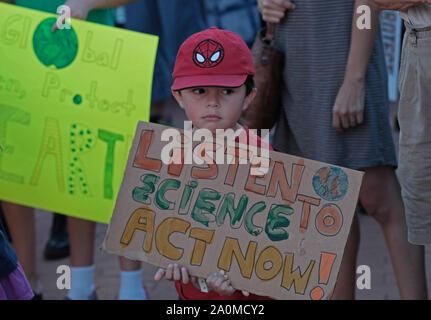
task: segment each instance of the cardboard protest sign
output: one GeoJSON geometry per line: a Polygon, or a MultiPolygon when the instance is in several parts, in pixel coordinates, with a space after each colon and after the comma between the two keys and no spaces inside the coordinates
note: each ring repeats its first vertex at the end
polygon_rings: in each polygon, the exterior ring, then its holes
{"type": "Polygon", "coordinates": [[[402,23],[398,11],[385,10],[380,13],[380,25],[382,32],[382,37],[384,48],[385,58],[388,75],[388,92],[390,101],[396,102],[398,98],[398,76],[400,60],[401,46],[401,35],[402,23]]]}
{"type": "MultiPolygon", "coordinates": [[[[355,210],[362,178],[361,172],[271,151],[269,155],[269,165],[266,175],[253,175],[251,170],[256,169],[260,153],[244,144],[239,143],[237,149],[223,145],[221,141],[215,141],[216,149],[226,156],[226,164],[210,163],[216,153],[206,149],[208,142],[193,141],[193,154],[199,161],[166,164],[160,160],[171,142],[162,141],[162,135],[168,127],[148,123],[139,122],[115,207],[103,246],[104,250],[164,267],[173,262],[186,266],[191,274],[204,278],[221,269],[227,272],[232,282],[233,287],[261,295],[281,299],[328,299],[332,293],[355,210]]],[[[181,138],[173,138],[183,142],[184,153],[175,157],[183,157],[192,152],[185,141],[202,140],[186,132],[181,138]]]]}
{"type": "Polygon", "coordinates": [[[152,77],[158,38],[152,36],[72,19],[70,29],[62,29],[52,33],[51,28],[56,21],[56,16],[7,4],[0,5],[0,199],[96,221],[107,223],[112,213],[116,194],[119,188],[136,126],[138,120],[148,120],[152,77]]]}

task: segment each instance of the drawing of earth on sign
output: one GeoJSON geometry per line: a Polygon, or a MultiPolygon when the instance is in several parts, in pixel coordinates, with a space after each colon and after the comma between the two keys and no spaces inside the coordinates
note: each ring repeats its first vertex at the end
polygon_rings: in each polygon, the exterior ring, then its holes
{"type": "Polygon", "coordinates": [[[316,173],[313,177],[312,183],[315,191],[320,197],[326,200],[331,201],[338,201],[344,197],[348,189],[348,178],[345,172],[341,168],[331,167],[321,167],[316,173]]]}
{"type": "Polygon", "coordinates": [[[39,61],[46,66],[53,66],[59,69],[69,66],[75,60],[78,50],[78,38],[73,28],[67,29],[60,29],[53,32],[51,30],[57,19],[53,17],[43,20],[36,28],[33,37],[33,49],[39,61]]]}

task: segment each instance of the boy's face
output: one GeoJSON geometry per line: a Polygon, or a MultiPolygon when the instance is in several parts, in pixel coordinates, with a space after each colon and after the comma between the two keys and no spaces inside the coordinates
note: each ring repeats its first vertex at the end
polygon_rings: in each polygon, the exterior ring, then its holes
{"type": "Polygon", "coordinates": [[[184,109],[188,119],[192,121],[194,127],[201,129],[207,129],[214,133],[216,132],[216,129],[225,129],[234,128],[240,117],[241,113],[245,110],[256,95],[256,88],[246,97],[246,87],[244,85],[235,88],[221,87],[197,87],[185,89],[179,91],[172,91],[172,93],[182,109],[184,109]]]}

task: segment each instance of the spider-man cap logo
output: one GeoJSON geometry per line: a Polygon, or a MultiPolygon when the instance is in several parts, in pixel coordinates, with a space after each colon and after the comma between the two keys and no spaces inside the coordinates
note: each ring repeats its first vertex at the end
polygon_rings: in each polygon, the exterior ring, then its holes
{"type": "Polygon", "coordinates": [[[224,50],[223,46],[219,43],[211,39],[207,39],[200,42],[195,48],[193,52],[193,59],[196,65],[203,68],[211,68],[217,65],[223,60],[224,56],[224,50]]]}
{"type": "Polygon", "coordinates": [[[254,75],[255,73],[251,52],[242,38],[233,32],[212,27],[212,28],[196,33],[189,37],[181,46],[178,52],[173,73],[174,82],[172,86],[172,90],[179,90],[192,87],[203,86],[237,87],[242,85],[245,81],[248,75],[254,75]]]}

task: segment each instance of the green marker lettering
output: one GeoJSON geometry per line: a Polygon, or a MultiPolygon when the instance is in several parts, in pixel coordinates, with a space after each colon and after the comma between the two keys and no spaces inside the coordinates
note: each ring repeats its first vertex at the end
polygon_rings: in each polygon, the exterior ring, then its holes
{"type": "Polygon", "coordinates": [[[293,209],[289,206],[285,205],[274,205],[270,210],[268,214],[265,230],[270,240],[275,241],[280,241],[288,239],[289,235],[287,231],[280,228],[284,227],[288,227],[290,225],[290,221],[285,217],[280,215],[289,215],[293,213],[293,209]]]}
{"type": "Polygon", "coordinates": [[[179,210],[179,214],[187,214],[188,212],[188,205],[189,201],[193,194],[194,190],[198,185],[198,181],[197,180],[193,180],[189,182],[189,184],[185,186],[181,200],[179,210]]]}
{"type": "Polygon", "coordinates": [[[236,208],[234,207],[235,195],[234,193],[228,193],[225,197],[221,206],[217,214],[216,219],[217,223],[219,226],[223,224],[225,219],[226,215],[229,214],[232,228],[238,228],[244,212],[247,206],[248,202],[248,197],[244,195],[240,198],[239,202],[236,208]]]}
{"type": "Polygon", "coordinates": [[[160,209],[164,210],[173,209],[176,203],[166,200],[164,196],[167,190],[176,190],[180,187],[181,183],[179,180],[173,179],[165,179],[160,185],[158,190],[155,195],[155,200],[156,204],[160,209]]]}
{"type": "Polygon", "coordinates": [[[141,182],[142,180],[143,186],[137,187],[135,187],[132,193],[132,197],[135,201],[143,203],[149,205],[151,205],[151,198],[148,198],[150,194],[154,193],[155,189],[156,189],[155,185],[156,185],[160,178],[160,177],[153,174],[146,174],[140,177],[141,182]]]}
{"type": "Polygon", "coordinates": [[[79,187],[82,193],[83,194],[88,196],[90,194],[82,160],[80,158],[81,155],[90,151],[94,146],[96,142],[95,135],[87,126],[82,124],[75,123],[71,125],[70,134],[70,155],[69,170],[70,174],[69,179],[69,191],[68,191],[70,195],[74,195],[76,193],[75,186],[75,181],[78,180],[79,182],[79,187]]]}
{"type": "Polygon", "coordinates": [[[219,200],[221,197],[220,193],[212,189],[203,188],[199,193],[193,209],[191,213],[191,217],[197,222],[201,223],[208,227],[209,221],[210,223],[210,218],[202,212],[204,211],[211,214],[215,211],[215,205],[207,200],[219,200]]]}
{"type": "Polygon", "coordinates": [[[123,135],[113,133],[105,130],[99,129],[98,132],[98,138],[107,143],[107,150],[105,160],[104,186],[104,198],[108,199],[112,199],[113,195],[113,189],[112,185],[113,181],[114,166],[115,154],[115,145],[117,141],[124,141],[123,135]]]}
{"type": "Polygon", "coordinates": [[[245,228],[247,232],[254,236],[258,236],[263,230],[263,228],[258,226],[254,225],[253,221],[254,215],[265,210],[266,209],[266,205],[264,201],[260,201],[256,203],[247,211],[244,221],[245,228]]]}

